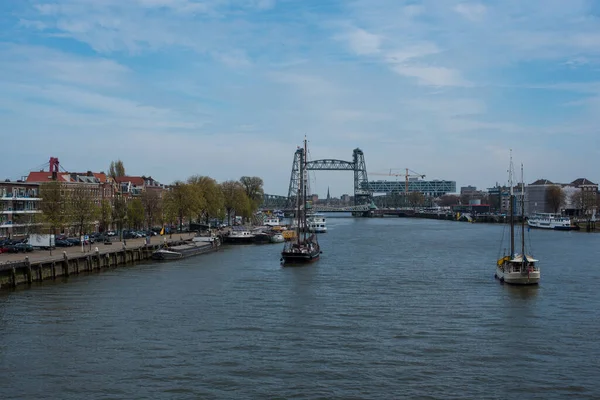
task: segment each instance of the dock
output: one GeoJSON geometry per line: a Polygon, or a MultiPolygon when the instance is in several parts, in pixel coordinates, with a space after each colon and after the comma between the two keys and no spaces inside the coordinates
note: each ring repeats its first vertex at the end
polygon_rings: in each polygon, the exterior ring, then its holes
{"type": "Polygon", "coordinates": [[[170,237],[164,236],[153,236],[147,244],[145,238],[116,241],[111,244],[96,243],[91,245],[67,247],[53,249],[50,256],[50,250],[39,250],[29,253],[5,254],[0,255],[0,289],[15,288],[19,286],[56,278],[79,274],[85,272],[91,272],[114,267],[130,265],[139,261],[150,260],[153,252],[166,244],[174,246],[188,242],[196,235],[193,233],[175,234],[170,237]]]}

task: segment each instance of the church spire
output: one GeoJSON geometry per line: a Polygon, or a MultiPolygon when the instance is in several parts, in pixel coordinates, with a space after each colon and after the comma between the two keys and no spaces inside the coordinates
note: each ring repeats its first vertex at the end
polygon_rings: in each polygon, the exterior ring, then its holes
{"type": "Polygon", "coordinates": [[[329,204],[330,198],[330,193],[329,188],[328,186],[327,197],[327,201],[329,204]]]}

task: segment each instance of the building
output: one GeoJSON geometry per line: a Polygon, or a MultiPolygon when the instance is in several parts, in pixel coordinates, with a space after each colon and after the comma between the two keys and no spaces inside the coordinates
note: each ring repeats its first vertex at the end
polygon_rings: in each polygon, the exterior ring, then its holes
{"type": "Polygon", "coordinates": [[[461,195],[474,195],[478,193],[477,188],[469,185],[470,186],[461,187],[460,192],[461,195]]]}
{"type": "Polygon", "coordinates": [[[23,235],[28,234],[32,227],[40,222],[36,220],[36,216],[40,214],[39,205],[40,200],[39,195],[39,184],[20,181],[8,181],[0,182],[0,237],[6,237],[16,235],[23,235]]]}
{"type": "Polygon", "coordinates": [[[560,213],[573,216],[592,216],[597,209],[598,195],[598,185],[585,178],[579,178],[568,184],[554,183],[546,179],[539,179],[526,187],[526,215],[530,215],[534,213],[551,213],[556,212],[548,202],[547,192],[550,187],[555,186],[560,187],[563,197],[559,211],[560,213]]]}
{"type": "MultiPolygon", "coordinates": [[[[439,197],[448,193],[456,193],[456,181],[437,180],[427,181],[413,178],[408,181],[408,192],[418,192],[422,193],[427,197],[439,197]]],[[[371,193],[383,193],[387,194],[398,193],[404,193],[406,190],[406,181],[395,181],[379,180],[368,182],[371,193]]]]}
{"type": "Polygon", "coordinates": [[[564,209],[566,214],[580,216],[591,216],[595,214],[597,210],[598,200],[598,184],[595,183],[585,178],[579,178],[562,188],[565,193],[565,204],[564,209]]]}
{"type": "Polygon", "coordinates": [[[546,194],[549,187],[556,186],[556,184],[546,179],[539,179],[534,182],[526,186],[526,200],[525,214],[529,216],[535,213],[548,213],[555,212],[551,208],[547,201],[547,196],[546,194]]]}
{"type": "Polygon", "coordinates": [[[148,190],[155,190],[160,196],[165,188],[166,187],[151,177],[139,176],[122,176],[120,177],[116,177],[115,180],[118,186],[119,193],[124,195],[127,198],[137,197],[142,195],[142,193],[148,190]]]}

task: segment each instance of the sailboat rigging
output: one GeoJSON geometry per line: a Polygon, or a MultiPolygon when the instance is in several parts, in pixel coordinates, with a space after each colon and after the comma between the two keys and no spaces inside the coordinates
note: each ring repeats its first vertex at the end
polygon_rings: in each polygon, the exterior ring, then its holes
{"type": "Polygon", "coordinates": [[[295,239],[285,243],[284,248],[281,254],[281,260],[283,264],[297,264],[313,262],[319,259],[321,252],[316,233],[309,233],[307,227],[307,213],[310,205],[307,199],[307,191],[308,181],[306,164],[307,148],[307,141],[305,137],[304,146],[300,153],[299,162],[300,179],[296,205],[296,218],[297,222],[295,239]]]}
{"type": "Polygon", "coordinates": [[[510,200],[509,203],[510,243],[510,253],[497,260],[496,267],[495,277],[501,281],[509,284],[524,285],[531,285],[538,284],[540,279],[540,270],[535,264],[538,260],[534,259],[531,255],[526,255],[525,242],[524,215],[524,190],[523,167],[521,164],[521,194],[520,198],[521,220],[521,253],[517,254],[515,248],[515,211],[514,209],[515,201],[513,181],[513,171],[512,152],[511,152],[509,172],[510,200]]]}

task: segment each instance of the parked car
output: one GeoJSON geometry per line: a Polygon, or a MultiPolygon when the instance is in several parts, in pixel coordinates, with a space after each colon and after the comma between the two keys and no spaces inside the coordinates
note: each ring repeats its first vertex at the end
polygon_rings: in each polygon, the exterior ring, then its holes
{"type": "Polygon", "coordinates": [[[12,246],[18,251],[14,251],[17,252],[31,252],[34,250],[32,245],[25,243],[19,243],[12,246]]]}

